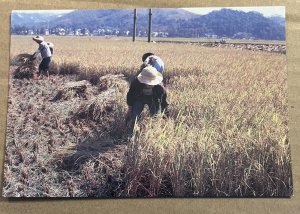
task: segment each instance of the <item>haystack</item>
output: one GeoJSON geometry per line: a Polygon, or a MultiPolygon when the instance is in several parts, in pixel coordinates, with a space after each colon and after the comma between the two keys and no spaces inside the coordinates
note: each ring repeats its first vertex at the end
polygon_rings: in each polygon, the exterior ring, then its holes
{"type": "Polygon", "coordinates": [[[121,95],[121,93],[116,90],[117,89],[111,88],[101,93],[92,99],[80,106],[76,114],[78,117],[92,120],[98,122],[102,121],[101,120],[102,116],[113,111],[116,105],[118,99],[121,95]]]}
{"type": "Polygon", "coordinates": [[[60,88],[56,94],[50,101],[65,100],[71,99],[75,97],[87,98],[88,97],[91,95],[91,85],[88,81],[84,80],[82,81],[68,82],[60,88]]]}
{"type": "Polygon", "coordinates": [[[30,54],[21,54],[12,59],[11,64],[16,65],[18,65],[17,69],[13,72],[13,77],[17,79],[21,79],[26,78],[28,79],[33,78],[35,72],[36,74],[37,70],[37,63],[34,61],[30,60],[31,56],[30,54]]]}

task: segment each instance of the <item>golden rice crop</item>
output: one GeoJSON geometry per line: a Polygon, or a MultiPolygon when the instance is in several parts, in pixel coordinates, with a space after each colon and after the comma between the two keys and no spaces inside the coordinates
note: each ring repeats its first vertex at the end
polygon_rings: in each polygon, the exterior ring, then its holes
{"type": "MultiPolygon", "coordinates": [[[[130,80],[139,69],[142,54],[146,52],[154,52],[164,60],[166,68],[164,76],[168,93],[168,98],[171,108],[170,117],[165,120],[161,117],[153,118],[144,117],[142,121],[136,125],[133,138],[128,142],[124,157],[118,157],[121,161],[117,168],[112,164],[103,169],[103,157],[91,158],[81,169],[82,179],[67,180],[62,194],[77,195],[143,197],[170,196],[185,196],[224,197],[233,196],[252,197],[281,196],[286,197],[292,194],[291,166],[288,130],[287,75],[285,55],[230,49],[200,47],[195,45],[187,44],[132,42],[120,38],[74,37],[46,37],[46,40],[55,43],[55,54],[53,59],[57,65],[79,64],[79,69],[85,72],[81,79],[90,79],[89,74],[124,74],[130,80]]],[[[11,56],[15,56],[20,53],[33,52],[37,45],[28,37],[12,37],[11,56]]],[[[117,128],[110,127],[109,131],[115,135],[125,136],[124,130],[120,130],[123,115],[126,107],[126,98],[120,101],[120,106],[110,119],[117,128]]],[[[6,173],[10,172],[7,167],[6,173]]]]}

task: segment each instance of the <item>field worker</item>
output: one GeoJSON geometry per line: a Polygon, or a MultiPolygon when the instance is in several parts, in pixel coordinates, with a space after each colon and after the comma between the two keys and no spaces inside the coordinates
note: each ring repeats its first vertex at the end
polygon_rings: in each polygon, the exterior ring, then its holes
{"type": "Polygon", "coordinates": [[[47,44],[50,49],[51,54],[53,57],[54,48],[54,44],[50,42],[47,42],[47,44]]]}
{"type": "Polygon", "coordinates": [[[51,55],[52,57],[51,51],[49,47],[42,36],[37,36],[33,37],[33,40],[39,44],[39,48],[37,50],[32,56],[31,60],[35,60],[38,55],[41,54],[42,60],[42,61],[39,66],[39,74],[42,74],[43,71],[47,73],[48,73],[49,65],[51,61],[51,55]]]}
{"type": "Polygon", "coordinates": [[[164,63],[161,58],[157,56],[153,53],[152,53],[148,52],[150,53],[146,53],[142,56],[142,60],[143,64],[142,63],[141,68],[139,72],[139,74],[142,70],[142,69],[149,65],[153,67],[159,72],[162,74],[163,74],[164,70],[164,63]]]}
{"type": "Polygon", "coordinates": [[[168,104],[166,100],[167,96],[166,90],[162,83],[163,77],[161,73],[157,71],[154,67],[150,66],[146,66],[142,71],[132,82],[130,86],[129,90],[127,94],[127,99],[128,111],[126,117],[126,121],[128,128],[128,135],[131,136],[133,132],[135,121],[140,119],[141,114],[145,105],[148,105],[150,112],[151,117],[159,113],[159,109],[163,113],[165,113],[167,109],[168,104]]]}

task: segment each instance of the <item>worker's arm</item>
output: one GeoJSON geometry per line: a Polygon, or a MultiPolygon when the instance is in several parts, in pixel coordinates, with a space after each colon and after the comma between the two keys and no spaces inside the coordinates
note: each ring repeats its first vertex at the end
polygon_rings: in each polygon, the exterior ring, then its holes
{"type": "Polygon", "coordinates": [[[138,80],[136,79],[134,79],[130,85],[129,92],[128,90],[127,97],[127,105],[130,106],[128,107],[133,106],[134,103],[136,99],[136,95],[135,97],[136,93],[138,84],[138,80]]]}
{"type": "Polygon", "coordinates": [[[125,117],[126,121],[126,122],[130,120],[132,112],[132,107],[135,101],[135,92],[137,89],[137,79],[134,79],[132,83],[130,85],[129,92],[128,90],[127,97],[127,101],[128,109],[125,117]]]}
{"type": "Polygon", "coordinates": [[[33,55],[32,53],[31,60],[35,60],[40,53],[40,49],[37,49],[34,53],[33,55]]]}
{"type": "Polygon", "coordinates": [[[166,88],[162,85],[160,85],[161,89],[160,88],[161,92],[161,97],[160,101],[161,105],[161,111],[165,113],[164,114],[168,117],[169,116],[169,112],[168,107],[169,105],[167,101],[167,93],[166,88]]]}

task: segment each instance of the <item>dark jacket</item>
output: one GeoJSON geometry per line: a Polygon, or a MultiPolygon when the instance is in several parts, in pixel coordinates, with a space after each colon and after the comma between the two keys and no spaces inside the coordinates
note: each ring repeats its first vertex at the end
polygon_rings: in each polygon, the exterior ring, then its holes
{"type": "Polygon", "coordinates": [[[160,104],[161,110],[162,111],[163,111],[167,108],[168,104],[166,100],[167,99],[167,95],[166,90],[162,83],[158,85],[155,85],[152,89],[152,95],[144,95],[143,92],[143,86],[144,84],[139,82],[137,78],[135,78],[132,82],[130,86],[130,88],[127,94],[127,102],[128,106],[133,106],[136,101],[140,101],[144,103],[149,103],[147,104],[154,102],[155,106],[160,104]]]}

